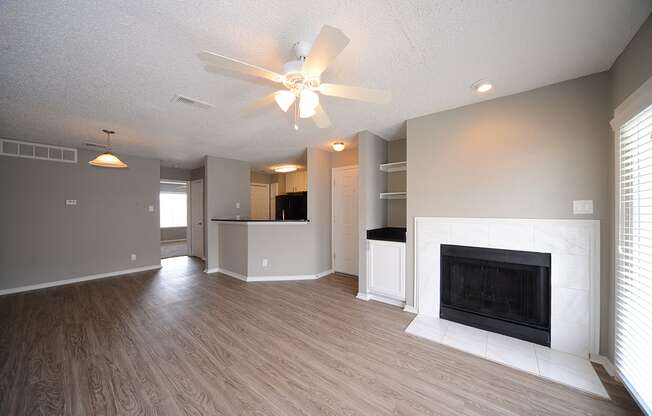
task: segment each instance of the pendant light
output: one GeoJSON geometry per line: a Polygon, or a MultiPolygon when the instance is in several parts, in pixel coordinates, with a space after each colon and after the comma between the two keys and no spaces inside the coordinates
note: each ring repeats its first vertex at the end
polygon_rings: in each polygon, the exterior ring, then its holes
{"type": "Polygon", "coordinates": [[[94,159],[88,162],[89,164],[97,167],[114,168],[123,169],[128,167],[128,165],[122,161],[111,152],[111,147],[110,138],[112,134],[115,134],[115,131],[111,131],[106,129],[101,130],[107,135],[107,140],[106,151],[98,156],[94,159]]]}

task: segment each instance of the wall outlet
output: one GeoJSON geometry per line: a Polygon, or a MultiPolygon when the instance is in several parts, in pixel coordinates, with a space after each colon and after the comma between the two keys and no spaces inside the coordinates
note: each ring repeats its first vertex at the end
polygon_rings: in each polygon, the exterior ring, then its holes
{"type": "Polygon", "coordinates": [[[135,254],[131,254],[131,261],[135,261],[137,259],[137,255],[135,254]]]}
{"type": "Polygon", "coordinates": [[[268,259],[263,259],[262,262],[262,267],[268,267],[269,264],[268,259]]]}
{"type": "Polygon", "coordinates": [[[238,208],[239,210],[240,206],[240,202],[236,202],[235,204],[236,208],[238,208]]]}
{"type": "Polygon", "coordinates": [[[76,206],[77,204],[77,200],[73,199],[69,199],[67,200],[66,201],[66,206],[76,206]]]}
{"type": "Polygon", "coordinates": [[[154,207],[153,205],[149,205],[148,207],[148,211],[150,212],[154,212],[154,207]]]}
{"type": "Polygon", "coordinates": [[[573,214],[577,215],[580,214],[593,214],[593,200],[574,200],[573,203],[573,214]]]}

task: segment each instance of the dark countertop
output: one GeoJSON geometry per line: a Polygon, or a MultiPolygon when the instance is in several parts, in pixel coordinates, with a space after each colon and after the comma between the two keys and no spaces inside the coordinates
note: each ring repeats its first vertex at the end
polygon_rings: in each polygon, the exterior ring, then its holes
{"type": "Polygon", "coordinates": [[[376,229],[367,230],[367,239],[370,240],[390,241],[397,242],[406,242],[406,227],[384,227],[376,229]]]}
{"type": "Polygon", "coordinates": [[[309,220],[267,220],[253,219],[243,218],[239,219],[229,218],[214,218],[210,221],[223,222],[240,222],[244,223],[251,222],[276,223],[302,223],[309,222],[309,220]]]}

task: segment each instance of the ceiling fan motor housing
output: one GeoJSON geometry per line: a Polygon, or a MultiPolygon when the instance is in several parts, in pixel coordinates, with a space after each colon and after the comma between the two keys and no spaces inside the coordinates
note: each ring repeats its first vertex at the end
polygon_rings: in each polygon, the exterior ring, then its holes
{"type": "Polygon", "coordinates": [[[293,50],[295,54],[299,61],[304,61],[309,54],[312,48],[312,44],[308,42],[301,41],[297,42],[293,45],[293,50]]]}

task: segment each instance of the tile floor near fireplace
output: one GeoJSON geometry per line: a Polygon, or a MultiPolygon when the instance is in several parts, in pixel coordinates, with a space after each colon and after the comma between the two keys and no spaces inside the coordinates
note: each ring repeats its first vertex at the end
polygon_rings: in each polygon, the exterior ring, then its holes
{"type": "Polygon", "coordinates": [[[406,329],[407,333],[439,343],[518,369],[607,398],[608,394],[588,359],[562,352],[540,345],[430,316],[418,315],[406,329]]]}

